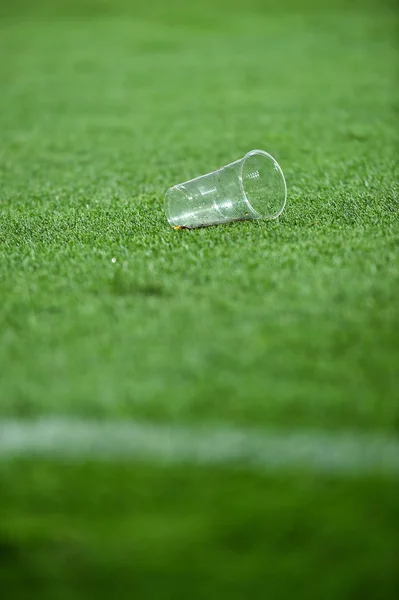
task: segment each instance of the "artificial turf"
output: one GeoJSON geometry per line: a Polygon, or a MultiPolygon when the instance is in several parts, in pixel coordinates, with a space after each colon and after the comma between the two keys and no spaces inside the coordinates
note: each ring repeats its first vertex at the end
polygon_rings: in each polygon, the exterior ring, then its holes
{"type": "MultiPolygon", "coordinates": [[[[397,117],[398,11],[390,2],[287,2],[277,7],[268,2],[204,1],[193,5],[182,0],[140,2],[1,1],[0,10],[0,416],[19,418],[54,415],[244,426],[398,433],[399,314],[397,117]],[[274,154],[285,172],[288,188],[287,210],[276,222],[247,222],[189,231],[173,231],[166,222],[161,199],[169,186],[221,166],[258,147],[274,154]]],[[[16,595],[24,595],[33,581],[42,597],[84,597],[106,571],[108,584],[96,588],[97,595],[117,585],[121,594],[160,598],[206,598],[291,597],[296,589],[300,597],[388,597],[394,594],[397,483],[367,478],[354,481],[319,478],[238,473],[201,468],[145,466],[64,466],[34,460],[0,464],[1,496],[0,550],[7,568],[1,572],[16,595]]]]}

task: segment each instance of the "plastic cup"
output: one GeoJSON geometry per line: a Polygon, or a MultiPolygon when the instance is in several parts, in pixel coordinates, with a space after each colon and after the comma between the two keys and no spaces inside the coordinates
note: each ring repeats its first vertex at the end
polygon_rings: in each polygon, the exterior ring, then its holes
{"type": "Polygon", "coordinates": [[[282,170],[276,160],[269,154],[261,150],[252,150],[239,160],[210,173],[172,187],[165,193],[165,210],[168,221],[172,226],[192,228],[230,222],[240,220],[263,219],[275,219],[281,214],[285,207],[287,192],[286,183],[282,170]]]}

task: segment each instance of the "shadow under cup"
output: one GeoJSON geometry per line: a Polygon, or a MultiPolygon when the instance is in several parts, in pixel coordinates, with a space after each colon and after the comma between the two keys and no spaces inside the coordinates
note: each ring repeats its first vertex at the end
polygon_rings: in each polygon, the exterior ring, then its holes
{"type": "Polygon", "coordinates": [[[192,228],[229,222],[238,220],[259,219],[273,219],[278,217],[284,210],[287,192],[285,179],[282,171],[276,160],[269,154],[261,150],[254,150],[246,154],[243,158],[215,171],[170,188],[165,194],[165,210],[169,223],[173,226],[192,228]]]}

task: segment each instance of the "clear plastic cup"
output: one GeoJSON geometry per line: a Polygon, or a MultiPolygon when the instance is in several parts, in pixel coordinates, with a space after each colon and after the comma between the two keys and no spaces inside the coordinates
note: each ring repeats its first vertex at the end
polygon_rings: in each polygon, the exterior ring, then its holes
{"type": "Polygon", "coordinates": [[[165,193],[165,210],[168,221],[174,227],[192,228],[223,223],[240,220],[261,219],[275,219],[281,214],[285,207],[287,192],[286,183],[282,170],[276,160],[269,154],[261,150],[252,150],[239,160],[210,173],[172,187],[165,193]]]}

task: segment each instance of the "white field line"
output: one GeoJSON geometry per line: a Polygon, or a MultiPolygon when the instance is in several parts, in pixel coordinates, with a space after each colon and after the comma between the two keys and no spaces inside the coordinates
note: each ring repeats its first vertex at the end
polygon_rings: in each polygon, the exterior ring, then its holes
{"type": "Polygon", "coordinates": [[[42,418],[37,420],[0,420],[0,461],[23,457],[40,457],[48,459],[82,461],[87,459],[120,461],[124,460],[153,461],[164,464],[232,465],[264,471],[286,469],[301,469],[318,473],[332,473],[351,476],[363,474],[382,474],[399,477],[399,439],[385,436],[352,432],[342,433],[266,430],[225,427],[195,427],[133,422],[106,422],[68,418],[42,418]]]}

